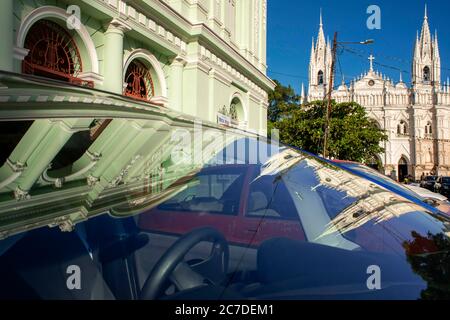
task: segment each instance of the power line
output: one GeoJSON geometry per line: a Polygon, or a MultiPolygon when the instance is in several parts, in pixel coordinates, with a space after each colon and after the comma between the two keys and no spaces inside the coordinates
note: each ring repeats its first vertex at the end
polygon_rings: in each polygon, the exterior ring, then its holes
{"type": "MultiPolygon", "coordinates": [[[[412,72],[403,69],[396,66],[394,66],[382,63],[376,62],[373,63],[383,68],[385,68],[397,71],[403,73],[401,74],[406,74],[412,76],[412,72]]],[[[357,52],[353,50],[346,48],[344,48],[344,50],[359,57],[363,59],[365,59],[365,56],[363,56],[357,52]]],[[[441,86],[446,87],[450,87],[450,83],[446,83],[448,84],[441,84],[441,86]]],[[[450,70],[450,69],[440,68],[442,70],[450,70]]]]}
{"type": "MultiPolygon", "coordinates": [[[[379,56],[387,59],[411,65],[413,64],[413,61],[412,60],[408,60],[403,58],[394,56],[386,55],[382,53],[377,53],[377,56],[379,56]]],[[[367,55],[368,53],[367,51],[363,50],[354,49],[350,49],[347,47],[345,48],[344,46],[343,50],[356,53],[358,51],[363,54],[367,55]]],[[[441,70],[450,71],[450,68],[440,66],[442,67],[438,68],[441,70]]]]}
{"type": "MultiPolygon", "coordinates": [[[[368,52],[364,50],[351,49],[340,44],[339,48],[341,49],[338,53],[338,58],[337,58],[339,69],[338,71],[342,78],[344,78],[344,84],[349,85],[355,80],[361,76],[349,75],[344,75],[342,65],[339,56],[343,54],[344,51],[357,56],[363,60],[365,60],[368,52]],[[350,79],[349,81],[345,81],[345,79],[350,79]]],[[[375,61],[374,64],[378,66],[383,68],[397,71],[402,73],[408,75],[412,76],[412,72],[404,69],[397,66],[392,65],[375,61]]],[[[283,76],[288,77],[301,79],[309,81],[309,78],[301,75],[296,74],[292,74],[274,71],[269,70],[269,73],[283,76]]],[[[386,55],[380,53],[376,55],[391,60],[404,63],[412,64],[412,60],[408,60],[398,57],[386,55]]],[[[450,68],[440,67],[440,70],[450,71],[450,68]]],[[[448,83],[443,87],[450,87],[450,83],[448,83]]],[[[334,85],[336,88],[340,85],[334,85]]]]}
{"type": "Polygon", "coordinates": [[[304,79],[309,80],[309,78],[304,76],[297,75],[284,73],[272,71],[270,70],[267,72],[274,74],[280,75],[288,77],[304,79]]]}

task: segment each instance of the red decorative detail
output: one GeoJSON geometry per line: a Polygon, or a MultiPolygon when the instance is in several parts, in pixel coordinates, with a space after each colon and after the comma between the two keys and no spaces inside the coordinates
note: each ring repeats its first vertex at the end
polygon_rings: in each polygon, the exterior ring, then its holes
{"type": "Polygon", "coordinates": [[[82,71],[82,62],[80,54],[76,45],[73,39],[67,31],[57,24],[48,20],[40,20],[31,27],[25,41],[25,48],[30,50],[28,55],[25,58],[22,65],[23,73],[36,75],[69,82],[79,85],[93,87],[92,81],[87,81],[77,78],[82,71]]]}
{"type": "Polygon", "coordinates": [[[125,81],[127,85],[123,94],[137,99],[148,101],[154,96],[154,86],[150,71],[147,67],[138,61],[132,61],[128,67],[126,73],[125,77],[125,81]]]}

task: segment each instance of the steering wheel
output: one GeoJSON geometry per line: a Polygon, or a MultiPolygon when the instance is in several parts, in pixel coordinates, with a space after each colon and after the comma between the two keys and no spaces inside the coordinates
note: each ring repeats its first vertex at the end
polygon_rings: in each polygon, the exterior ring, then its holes
{"type": "Polygon", "coordinates": [[[217,230],[209,227],[196,229],[180,238],[169,248],[155,266],[145,282],[141,292],[140,299],[151,300],[158,298],[161,294],[168,280],[176,287],[178,291],[182,291],[210,284],[217,285],[224,281],[227,275],[229,255],[229,246],[224,236],[217,230]],[[212,250],[208,258],[193,265],[190,265],[183,261],[187,253],[198,244],[205,241],[213,242],[212,250]]]}

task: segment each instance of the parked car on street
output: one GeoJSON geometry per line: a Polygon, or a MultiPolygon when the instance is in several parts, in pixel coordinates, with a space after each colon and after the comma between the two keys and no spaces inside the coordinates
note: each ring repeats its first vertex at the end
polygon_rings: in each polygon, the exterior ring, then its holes
{"type": "Polygon", "coordinates": [[[402,186],[412,191],[421,197],[425,199],[432,199],[438,201],[450,203],[448,200],[448,198],[441,194],[436,192],[431,191],[422,187],[411,184],[407,184],[402,186]]]}
{"type": "Polygon", "coordinates": [[[435,191],[439,193],[448,198],[449,196],[450,198],[450,177],[439,177],[436,181],[435,185],[434,186],[435,191]]]}
{"type": "Polygon", "coordinates": [[[429,190],[434,192],[435,191],[434,187],[435,183],[438,178],[438,176],[437,176],[431,175],[433,176],[425,176],[421,182],[420,183],[420,187],[425,188],[429,190]]]}
{"type": "Polygon", "coordinates": [[[432,192],[426,189],[406,184],[401,184],[387,176],[384,175],[374,169],[359,163],[348,161],[334,160],[333,163],[351,172],[376,183],[381,186],[406,198],[427,209],[435,212],[440,211],[450,216],[450,202],[440,194],[432,192]]]}

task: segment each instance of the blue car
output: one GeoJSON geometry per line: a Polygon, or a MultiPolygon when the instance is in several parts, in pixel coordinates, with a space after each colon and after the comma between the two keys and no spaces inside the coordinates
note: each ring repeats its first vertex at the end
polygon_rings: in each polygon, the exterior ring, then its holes
{"type": "Polygon", "coordinates": [[[435,199],[425,198],[390,178],[369,167],[359,163],[349,161],[333,160],[332,163],[337,166],[350,172],[373,182],[385,188],[390,191],[394,192],[432,212],[433,213],[441,215],[443,213],[448,216],[450,213],[450,207],[448,202],[439,201],[435,199]]]}

